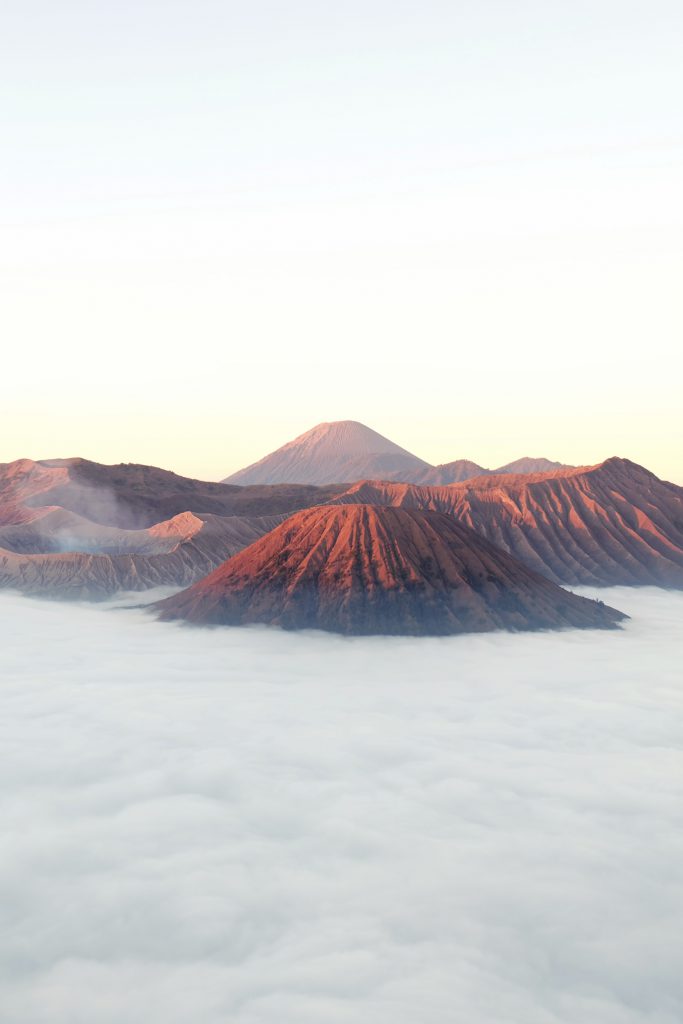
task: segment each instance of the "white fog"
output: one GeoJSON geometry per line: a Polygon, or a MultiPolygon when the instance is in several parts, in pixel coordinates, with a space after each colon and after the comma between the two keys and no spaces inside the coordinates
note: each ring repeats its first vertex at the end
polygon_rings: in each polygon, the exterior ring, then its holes
{"type": "Polygon", "coordinates": [[[683,630],[683,593],[613,588],[598,595],[633,616],[623,630],[422,639],[352,639],[260,629],[199,630],[155,621],[141,610],[44,602],[2,593],[2,845],[2,1021],[11,1024],[483,1024],[679,1024],[683,1014],[680,943],[683,908],[683,630]]]}

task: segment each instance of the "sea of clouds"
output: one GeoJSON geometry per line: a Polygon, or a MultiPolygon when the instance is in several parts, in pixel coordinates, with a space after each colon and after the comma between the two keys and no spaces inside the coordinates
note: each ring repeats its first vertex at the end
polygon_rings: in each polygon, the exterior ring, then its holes
{"type": "Polygon", "coordinates": [[[204,631],[155,621],[140,609],[59,604],[0,594],[2,689],[0,1020],[7,1024],[470,1024],[680,1024],[683,1014],[680,925],[683,918],[683,594],[614,588],[599,596],[633,616],[622,631],[470,636],[445,639],[347,639],[318,633],[290,634],[259,628],[204,631]]]}

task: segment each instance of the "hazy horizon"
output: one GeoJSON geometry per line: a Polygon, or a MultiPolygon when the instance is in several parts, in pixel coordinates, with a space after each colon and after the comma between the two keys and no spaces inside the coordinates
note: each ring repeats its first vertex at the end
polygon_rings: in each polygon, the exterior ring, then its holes
{"type": "MultiPolygon", "coordinates": [[[[503,466],[520,458],[528,457],[533,458],[548,458],[554,461],[565,463],[564,461],[545,451],[531,451],[513,454],[504,462],[488,465],[474,457],[467,455],[456,455],[452,458],[445,461],[450,462],[459,459],[466,459],[475,463],[485,469],[492,470],[503,466]]],[[[252,463],[246,463],[232,467],[227,471],[211,478],[192,472],[190,468],[182,472],[175,465],[165,464],[150,464],[162,469],[173,471],[189,478],[212,480],[219,481],[252,463]]],[[[81,454],[72,453],[71,455],[56,455],[32,456],[20,455],[13,459],[4,460],[9,463],[25,458],[31,458],[35,461],[48,461],[55,459],[86,458],[81,454]]],[[[604,462],[611,457],[630,458],[622,452],[613,452],[593,461],[586,460],[568,465],[589,467],[604,462]]],[[[292,436],[273,443],[273,447],[256,455],[252,462],[257,462],[263,457],[275,451],[295,438],[292,436]]],[[[410,448],[409,444],[401,443],[401,447],[434,466],[439,465],[421,453],[410,448]]],[[[653,472],[662,479],[679,484],[681,479],[659,473],[649,464],[643,467],[653,472]]],[[[117,463],[140,463],[136,459],[122,458],[117,463]]],[[[370,424],[364,424],[386,437],[388,436],[370,424]]],[[[90,461],[99,462],[105,464],[104,460],[90,457],[90,461]]],[[[679,471],[683,478],[683,465],[679,471]]],[[[396,442],[395,438],[391,437],[387,439],[396,442]]],[[[634,458],[629,461],[638,462],[634,458]]]]}
{"type": "Polygon", "coordinates": [[[0,264],[3,272],[4,414],[0,460],[79,456],[107,463],[131,461],[167,467],[189,476],[219,480],[321,421],[351,418],[366,423],[433,464],[464,457],[492,467],[529,454],[584,465],[622,454],[670,481],[683,479],[681,244],[682,215],[680,97],[683,90],[683,10],[671,0],[650,3],[502,3],[398,5],[382,0],[336,6],[301,0],[283,7],[273,2],[82,3],[35,0],[6,11],[0,43],[3,108],[0,264]]]}

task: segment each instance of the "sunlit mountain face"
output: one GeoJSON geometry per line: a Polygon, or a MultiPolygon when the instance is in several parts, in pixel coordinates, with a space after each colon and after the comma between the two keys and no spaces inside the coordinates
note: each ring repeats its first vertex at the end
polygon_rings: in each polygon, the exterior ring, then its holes
{"type": "Polygon", "coordinates": [[[267,623],[292,628],[321,628],[349,634],[446,634],[500,629],[611,628],[624,616],[602,604],[576,597],[521,564],[448,514],[384,506],[345,504],[334,506],[319,506],[298,513],[193,587],[159,605],[162,616],[207,624],[267,623]]]}
{"type": "MultiPolygon", "coordinates": [[[[135,465],[105,466],[77,458],[36,462],[23,460],[0,467],[0,585],[43,596],[102,599],[117,592],[163,586],[192,587],[217,570],[219,575],[164,609],[195,621],[264,622],[296,628],[315,626],[341,632],[442,633],[489,629],[608,624],[603,612],[592,607],[588,616],[567,611],[571,596],[560,590],[552,608],[530,581],[529,572],[554,585],[640,585],[683,586],[683,489],[624,459],[612,458],[594,467],[556,467],[535,472],[539,465],[522,459],[523,472],[480,473],[459,483],[434,486],[381,479],[321,484],[300,481],[242,484],[195,481],[157,468],[135,465]]],[[[361,424],[345,422],[318,426],[259,464],[270,474],[274,463],[303,478],[314,468],[319,477],[335,477],[343,465],[369,466],[376,457],[399,459],[408,475],[430,473],[405,452],[361,424]]]]}

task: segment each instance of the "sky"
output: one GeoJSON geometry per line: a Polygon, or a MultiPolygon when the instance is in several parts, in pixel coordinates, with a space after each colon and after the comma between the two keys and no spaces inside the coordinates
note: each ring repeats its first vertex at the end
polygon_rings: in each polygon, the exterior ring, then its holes
{"type": "Polygon", "coordinates": [[[276,2],[30,0],[4,9],[0,36],[0,323],[3,381],[0,461],[80,455],[104,462],[143,462],[210,479],[222,478],[321,421],[356,418],[434,464],[464,457],[492,467],[527,454],[583,465],[617,454],[644,464],[659,475],[683,483],[682,334],[683,9],[678,1],[504,2],[276,2]]]}
{"type": "Polygon", "coordinates": [[[678,1024],[683,1016],[680,933],[683,893],[681,842],[683,594],[651,588],[620,588],[598,593],[632,616],[623,630],[466,636],[441,639],[350,638],[262,629],[197,630],[156,622],[140,610],[36,601],[7,592],[0,593],[3,640],[0,801],[3,928],[0,934],[0,983],[4,1020],[42,1024],[138,1024],[141,1019],[172,1024],[441,1024],[507,1021],[517,1024],[678,1024]]]}

